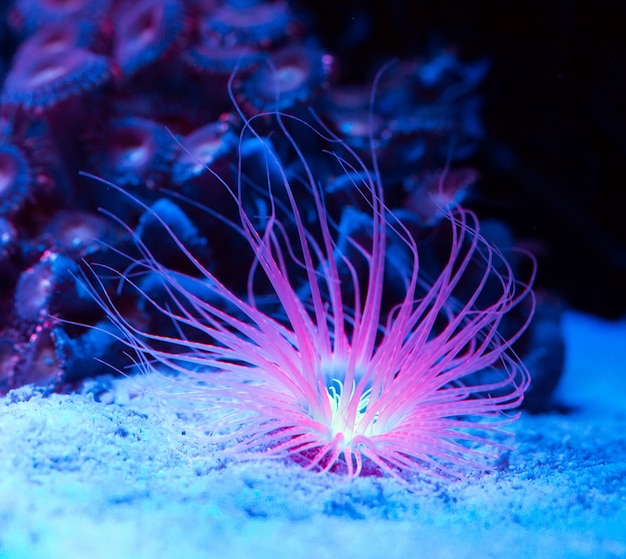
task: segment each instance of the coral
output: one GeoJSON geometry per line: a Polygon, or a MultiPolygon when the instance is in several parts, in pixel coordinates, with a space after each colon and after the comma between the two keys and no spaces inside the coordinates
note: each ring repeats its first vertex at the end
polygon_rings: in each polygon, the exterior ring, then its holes
{"type": "Polygon", "coordinates": [[[246,46],[225,47],[211,42],[205,39],[195,44],[185,53],[183,60],[200,75],[220,77],[222,81],[222,88],[219,93],[227,100],[228,97],[225,87],[228,79],[236,68],[240,73],[248,70],[262,58],[259,52],[246,46]]]}
{"type": "Polygon", "coordinates": [[[113,48],[113,58],[121,68],[124,75],[127,78],[163,59],[169,52],[176,48],[184,30],[184,12],[182,4],[177,0],[142,0],[137,2],[122,4],[118,7],[116,15],[116,24],[117,32],[113,48]]]}
{"type": "Polygon", "coordinates": [[[52,251],[76,260],[105,251],[108,246],[112,246],[119,242],[119,235],[110,221],[103,217],[89,212],[76,210],[72,211],[65,210],[57,213],[50,221],[38,239],[38,244],[52,251]]]}
{"type": "Polygon", "coordinates": [[[22,343],[17,353],[9,351],[8,347],[3,345],[4,339],[0,338],[0,389],[12,388],[26,384],[33,384],[46,390],[70,390],[78,385],[94,366],[99,373],[110,372],[119,360],[114,357],[120,355],[121,345],[111,335],[111,326],[107,324],[95,324],[91,330],[76,339],[71,339],[61,326],[41,325],[31,334],[26,342],[22,343]],[[106,355],[108,364],[97,361],[106,355]],[[96,359],[96,364],[91,363],[96,359]]]}
{"type": "Polygon", "coordinates": [[[114,9],[113,20],[116,31],[112,42],[111,57],[118,72],[115,79],[116,89],[113,97],[116,115],[123,117],[141,117],[166,123],[175,128],[183,119],[190,125],[197,124],[200,113],[199,105],[181,58],[186,49],[190,33],[190,21],[186,13],[186,3],[179,0],[142,0],[138,2],[127,1],[119,3],[114,9]]]}
{"type": "Polygon", "coordinates": [[[314,95],[326,88],[333,69],[333,56],[318,50],[301,45],[288,47],[271,54],[266,61],[260,64],[258,70],[235,85],[235,93],[245,112],[251,116],[263,111],[284,110],[292,111],[296,107],[310,102],[314,95]]]}
{"type": "Polygon", "coordinates": [[[199,88],[203,93],[205,101],[205,108],[209,113],[206,120],[215,120],[221,113],[230,111],[231,105],[227,90],[228,81],[235,70],[241,76],[250,74],[262,58],[262,53],[247,46],[236,46],[227,47],[215,43],[204,35],[182,55],[182,60],[185,66],[191,69],[199,84],[199,88]]]}
{"type": "Polygon", "coordinates": [[[181,141],[181,149],[173,168],[173,179],[177,184],[182,185],[193,180],[200,175],[211,174],[207,169],[216,169],[216,164],[222,157],[232,154],[238,144],[237,135],[230,124],[224,120],[208,124],[192,132],[181,141]]]}
{"type": "Polygon", "coordinates": [[[566,357],[566,349],[563,332],[562,320],[565,304],[559,297],[539,290],[536,295],[537,301],[537,311],[530,326],[521,341],[519,350],[524,362],[532,373],[532,381],[523,404],[524,409],[534,413],[548,412],[555,407],[552,397],[561,378],[566,357]]]}
{"type": "Polygon", "coordinates": [[[148,250],[158,251],[161,263],[172,267],[183,264],[188,269],[190,264],[179,258],[180,254],[177,245],[161,226],[162,222],[168,224],[168,230],[172,232],[175,238],[184,244],[198,262],[207,263],[210,259],[207,240],[201,236],[197,228],[182,210],[173,202],[165,197],[154,202],[148,210],[143,213],[135,230],[135,235],[148,250]]]}
{"type": "Polygon", "coordinates": [[[17,233],[14,226],[8,220],[3,217],[0,217],[0,263],[5,264],[5,262],[13,251],[14,251],[17,244],[17,233]]]}
{"type": "MultiPolygon", "coordinates": [[[[475,215],[459,207],[444,209],[449,231],[448,257],[436,276],[422,272],[419,245],[399,219],[386,207],[374,149],[370,167],[336,138],[331,138],[326,156],[354,177],[353,188],[367,201],[369,232],[362,236],[360,227],[339,230],[327,217],[318,177],[290,131],[304,122],[274,113],[273,129],[300,162],[305,175],[290,183],[281,158],[269,147],[265,155],[282,175],[282,184],[265,183],[266,214],[262,220],[246,209],[245,197],[262,189],[259,183],[252,191],[246,188],[241,160],[237,185],[222,184],[238,203],[240,223],[232,228],[248,243],[256,258],[248,274],[248,298],[236,294],[197,259],[158,212],[151,212],[195,269],[193,275],[176,273],[161,265],[142,240],[134,238],[141,257],[129,257],[129,271],[118,271],[120,280],[172,323],[173,336],[147,330],[129,320],[112,303],[96,276],[91,291],[120,333],[118,337],[136,352],[139,367],[148,372],[159,369],[177,373],[167,377],[175,393],[172,397],[201,416],[196,434],[237,458],[291,458],[310,470],[357,475],[377,472],[407,483],[414,477],[464,476],[468,469],[491,469],[507,447],[502,428],[518,416],[504,413],[518,407],[529,384],[528,372],[510,348],[527,326],[532,308],[514,330],[503,336],[499,325],[530,293],[530,284],[517,281],[503,255],[480,236],[475,215]],[[385,265],[396,265],[400,284],[399,303],[385,309],[385,265]],[[168,303],[152,298],[134,278],[146,274],[161,279],[168,303]],[[399,266],[390,247],[400,244],[410,261],[399,266]],[[270,286],[269,305],[260,305],[269,295],[257,286],[270,286]],[[309,201],[302,200],[300,186],[304,186],[309,201]],[[485,382],[476,374],[488,372],[485,382]]],[[[240,142],[251,138],[263,144],[253,118],[247,121],[240,142]]],[[[322,140],[329,131],[319,131],[317,137],[322,140]]]]}
{"type": "Polygon", "coordinates": [[[13,386],[28,384],[50,388],[60,383],[63,375],[63,363],[61,358],[58,354],[55,345],[55,340],[49,328],[40,326],[30,337],[29,341],[20,353],[19,360],[15,367],[13,386]]]}
{"type": "Polygon", "coordinates": [[[77,48],[48,53],[43,49],[37,57],[33,55],[32,49],[28,48],[23,52],[16,55],[13,65],[6,78],[2,92],[2,100],[9,105],[16,105],[31,111],[47,110],[61,102],[97,88],[104,84],[110,77],[109,63],[106,58],[86,50],[77,48]]]}
{"type": "Polygon", "coordinates": [[[222,44],[230,46],[237,44],[242,44],[250,46],[269,47],[285,40],[288,35],[294,36],[297,27],[286,3],[278,1],[279,2],[255,3],[242,7],[225,4],[214,11],[206,18],[203,33],[208,36],[213,36],[222,44]]]}
{"type": "Polygon", "coordinates": [[[232,122],[223,119],[216,122],[212,122],[193,131],[181,140],[181,145],[172,168],[172,181],[176,187],[182,194],[191,198],[204,205],[215,208],[219,207],[224,209],[226,193],[212,173],[215,173],[223,177],[227,175],[230,168],[235,162],[235,156],[238,145],[238,135],[232,122]],[[209,167],[213,172],[209,172],[209,167]]]}
{"type": "Polygon", "coordinates": [[[15,371],[19,358],[16,352],[16,345],[15,336],[2,331],[0,334],[0,392],[4,392],[15,385],[15,371]]]}
{"type": "Polygon", "coordinates": [[[389,134],[385,132],[386,120],[371,110],[370,103],[370,89],[364,85],[354,86],[333,87],[325,97],[322,112],[325,119],[333,130],[337,134],[353,149],[363,156],[369,153],[372,133],[376,141],[379,152],[384,144],[388,143],[389,134]]]}
{"type": "Polygon", "coordinates": [[[53,53],[59,53],[76,48],[88,48],[93,39],[93,32],[89,29],[71,22],[65,22],[61,23],[51,23],[40,29],[22,43],[19,50],[19,56],[25,59],[39,56],[42,52],[50,54],[53,53]]]}
{"type": "Polygon", "coordinates": [[[140,189],[143,193],[166,187],[175,147],[170,135],[160,123],[137,117],[113,118],[106,128],[106,132],[98,145],[92,146],[89,169],[99,175],[108,177],[121,186],[140,189]]]}
{"type": "Polygon", "coordinates": [[[26,30],[31,31],[45,25],[58,23],[67,24],[73,21],[88,22],[96,22],[106,15],[110,4],[110,0],[17,0],[15,9],[26,30]]]}
{"type": "MultiPolygon", "coordinates": [[[[359,287],[363,305],[368,283],[354,281],[343,258],[348,255],[354,269],[367,276],[369,267],[353,241],[370,247],[374,228],[370,196],[363,196],[369,177],[362,169],[342,168],[339,159],[361,158],[371,173],[370,148],[374,146],[386,203],[420,245],[420,269],[425,281],[436,277],[449,255],[452,234],[447,211],[436,204],[437,169],[450,165],[441,203],[453,206],[462,199],[473,172],[467,159],[482,142],[478,88],[489,66],[485,60],[466,61],[467,52],[444,46],[401,61],[384,72],[373,104],[369,95],[369,74],[344,63],[351,57],[341,48],[330,54],[327,40],[301,2],[253,0],[18,0],[0,3],[0,139],[0,313],[0,332],[19,332],[6,363],[22,362],[34,328],[44,329],[41,347],[67,348],[89,375],[103,372],[88,354],[116,364],[120,347],[108,344],[102,353],[76,329],[63,326],[69,340],[52,333],[52,317],[102,327],[103,311],[93,312],[71,282],[65,283],[61,263],[75,271],[84,267],[83,259],[125,271],[124,252],[138,260],[141,254],[127,243],[132,234],[147,244],[155,259],[179,273],[194,275],[192,261],[176,254],[175,243],[158,231],[163,220],[234,297],[252,291],[258,306],[274,320],[287,320],[240,224],[241,211],[258,232],[277,226],[287,239],[298,239],[298,225],[311,230],[312,241],[323,237],[308,174],[313,169],[334,243],[347,313],[359,287]],[[284,122],[301,150],[300,158],[270,114],[256,118],[258,112],[284,110],[341,137],[342,142],[324,140],[293,120],[284,122]],[[121,190],[100,188],[78,175],[80,170],[97,174],[129,190],[147,206],[136,205],[121,190]],[[298,200],[299,224],[289,215],[290,193],[298,200]],[[216,175],[229,184],[240,178],[240,192],[228,192],[216,175]],[[111,214],[128,225],[123,231],[111,224],[111,214]],[[245,119],[252,118],[259,136],[250,135],[245,119]],[[45,290],[47,272],[60,289],[45,290]],[[327,158],[319,146],[336,152],[338,159],[327,158]],[[87,309],[84,314],[70,304],[72,297],[87,309]],[[57,265],[45,259],[51,254],[60,257],[57,265]],[[244,110],[234,111],[233,100],[244,110]]],[[[175,308],[170,292],[132,274],[133,266],[127,272],[149,296],[123,289],[111,278],[101,278],[107,293],[130,322],[173,336],[179,331],[200,342],[202,333],[164,318],[149,300],[175,308]]],[[[411,269],[412,254],[408,244],[396,239],[386,247],[381,319],[385,321],[406,284],[401,268],[411,269]]],[[[313,297],[298,250],[284,259],[295,292],[306,301],[313,297]]],[[[531,354],[538,367],[556,368],[551,361],[536,359],[532,347],[515,347],[522,355],[531,354]]],[[[57,391],[72,388],[53,375],[43,374],[57,391]]],[[[239,317],[241,312],[218,296],[208,298],[239,317]]],[[[506,327],[515,332],[525,320],[512,314],[506,327]]],[[[456,289],[466,297],[472,286],[471,275],[456,289]]],[[[70,365],[68,355],[58,362],[63,378],[70,365]]],[[[206,284],[194,291],[179,275],[177,279],[202,299],[206,284]]],[[[12,374],[11,388],[32,377],[12,374]]]]}
{"type": "Polygon", "coordinates": [[[52,315],[63,312],[67,317],[80,316],[93,310],[92,300],[76,281],[79,272],[77,264],[68,257],[49,251],[45,251],[39,261],[33,266],[22,272],[17,282],[15,295],[14,312],[20,323],[26,327],[36,326],[50,321],[52,315]]]}
{"type": "Polygon", "coordinates": [[[0,213],[11,216],[17,228],[36,226],[50,218],[53,213],[68,203],[72,195],[71,188],[66,169],[66,162],[61,156],[46,119],[24,115],[19,108],[15,114],[15,121],[8,125],[4,144],[0,149],[0,159],[5,190],[0,195],[0,213]],[[19,171],[17,175],[12,174],[19,159],[19,171]]]}
{"type": "Polygon", "coordinates": [[[123,365],[123,345],[114,338],[111,323],[100,322],[95,324],[87,332],[75,338],[71,338],[61,326],[55,326],[50,332],[50,341],[60,374],[56,383],[67,386],[77,386],[80,381],[89,376],[93,376],[95,367],[97,374],[108,373],[123,365]]]}
{"type": "MultiPolygon", "coordinates": [[[[0,217],[0,293],[6,294],[13,285],[18,273],[18,269],[17,264],[20,246],[17,231],[11,222],[4,217],[0,217]]],[[[5,299],[6,295],[0,296],[0,310],[5,299]]]]}
{"type": "Polygon", "coordinates": [[[404,202],[404,206],[409,209],[422,226],[429,227],[438,222],[445,214],[445,208],[455,206],[463,202],[468,188],[478,180],[478,175],[476,171],[470,168],[458,168],[460,169],[448,170],[430,171],[418,177],[412,176],[405,178],[404,186],[408,193],[404,202]]]}
{"type": "Polygon", "coordinates": [[[31,189],[32,179],[28,162],[25,157],[16,146],[4,144],[0,148],[0,216],[10,216],[18,212],[31,194],[31,189]]]}

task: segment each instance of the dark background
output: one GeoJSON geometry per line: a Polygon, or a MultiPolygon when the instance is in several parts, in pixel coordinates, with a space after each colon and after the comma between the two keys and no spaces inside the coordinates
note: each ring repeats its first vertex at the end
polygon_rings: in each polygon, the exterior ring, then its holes
{"type": "Polygon", "coordinates": [[[342,73],[347,79],[366,80],[372,78],[371,70],[393,57],[422,53],[434,40],[458,46],[461,58],[468,60],[485,57],[491,61],[491,71],[482,88],[486,134],[484,149],[470,162],[481,171],[482,180],[470,205],[484,217],[499,216],[513,226],[519,238],[530,241],[539,249],[539,285],[560,294],[575,308],[613,318],[626,314],[626,28],[622,2],[597,1],[509,2],[439,2],[419,3],[408,0],[301,0],[300,4],[310,12],[313,27],[325,46],[342,59],[342,73]]]}

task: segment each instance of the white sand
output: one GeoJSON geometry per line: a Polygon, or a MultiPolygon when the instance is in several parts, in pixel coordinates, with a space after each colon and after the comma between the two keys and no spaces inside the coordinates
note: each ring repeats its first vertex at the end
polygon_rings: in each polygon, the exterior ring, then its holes
{"type": "Polygon", "coordinates": [[[113,403],[97,403],[90,394],[42,397],[26,386],[0,401],[0,558],[46,559],[251,557],[338,558],[513,558],[626,557],[626,322],[612,324],[570,312],[565,321],[568,349],[566,375],[559,390],[559,401],[574,407],[568,415],[524,416],[515,426],[518,449],[510,455],[510,468],[462,483],[450,483],[422,495],[411,494],[392,481],[368,478],[346,483],[334,477],[312,475],[295,466],[267,463],[221,466],[217,460],[192,444],[176,451],[168,441],[169,434],[150,397],[130,397],[128,380],[114,381],[113,403]]]}

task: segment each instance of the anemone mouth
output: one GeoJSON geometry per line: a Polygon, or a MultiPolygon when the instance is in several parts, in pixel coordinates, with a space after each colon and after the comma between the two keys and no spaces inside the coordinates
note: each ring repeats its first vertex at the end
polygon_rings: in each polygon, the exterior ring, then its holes
{"type": "Polygon", "coordinates": [[[371,388],[357,394],[356,382],[353,382],[349,396],[343,383],[338,379],[332,379],[327,386],[327,393],[331,407],[331,417],[329,428],[330,439],[334,440],[339,435],[345,447],[350,447],[357,437],[368,437],[373,434],[378,415],[378,409],[369,421],[365,421],[370,404],[371,394],[371,388]],[[349,416],[344,408],[348,407],[356,401],[353,414],[349,416]],[[347,407],[343,404],[347,399],[347,407]]]}

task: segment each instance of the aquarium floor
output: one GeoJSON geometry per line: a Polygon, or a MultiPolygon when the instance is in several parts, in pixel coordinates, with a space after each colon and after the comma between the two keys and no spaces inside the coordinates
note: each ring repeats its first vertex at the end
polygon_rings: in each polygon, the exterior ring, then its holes
{"type": "Polygon", "coordinates": [[[0,400],[0,559],[62,558],[71,559],[185,557],[253,558],[397,558],[426,556],[430,558],[605,558],[626,556],[626,322],[609,323],[570,311],[563,321],[568,345],[566,372],[557,396],[567,413],[524,415],[514,426],[517,448],[508,458],[508,468],[466,480],[419,487],[420,493],[410,493],[393,481],[367,477],[347,483],[334,476],[316,476],[297,467],[274,463],[223,464],[194,442],[181,443],[162,420],[167,414],[130,379],[112,380],[108,392],[95,401],[96,382],[86,394],[42,396],[27,386],[0,400]]]}

